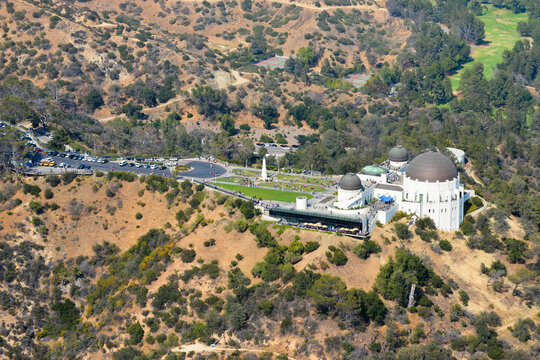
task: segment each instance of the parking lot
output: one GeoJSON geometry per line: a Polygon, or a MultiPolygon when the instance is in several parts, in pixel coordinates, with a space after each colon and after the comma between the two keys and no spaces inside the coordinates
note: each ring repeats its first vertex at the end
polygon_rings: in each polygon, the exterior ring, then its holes
{"type": "MultiPolygon", "coordinates": [[[[111,162],[103,163],[73,159],[66,158],[58,156],[52,156],[48,155],[47,157],[49,157],[56,161],[57,166],[62,164],[70,165],[68,167],[77,169],[81,164],[90,166],[90,169],[97,171],[101,171],[105,172],[110,171],[126,171],[135,173],[141,175],[148,175],[152,174],[157,175],[170,177],[171,175],[169,168],[163,169],[153,169],[145,167],[138,167],[126,165],[127,166],[120,166],[118,162],[111,162]]],[[[132,164],[135,162],[131,162],[132,164]]]]}

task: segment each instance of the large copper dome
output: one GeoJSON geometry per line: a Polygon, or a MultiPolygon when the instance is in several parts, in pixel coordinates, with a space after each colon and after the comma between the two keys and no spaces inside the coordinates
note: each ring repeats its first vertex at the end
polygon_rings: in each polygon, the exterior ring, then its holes
{"type": "Polygon", "coordinates": [[[420,181],[437,182],[437,181],[442,182],[455,179],[457,176],[457,170],[454,164],[450,159],[438,152],[426,152],[415,157],[410,163],[406,171],[406,176],[411,179],[420,181]]]}

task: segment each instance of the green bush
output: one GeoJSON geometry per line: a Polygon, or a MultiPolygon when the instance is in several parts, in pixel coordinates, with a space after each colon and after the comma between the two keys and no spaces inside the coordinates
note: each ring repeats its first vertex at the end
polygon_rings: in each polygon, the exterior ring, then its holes
{"type": "Polygon", "coordinates": [[[55,187],[59,185],[61,182],[61,180],[59,176],[55,175],[48,175],[45,179],[45,180],[51,187],[55,187]]]}
{"type": "Polygon", "coordinates": [[[42,219],[36,216],[33,216],[32,219],[32,224],[36,227],[38,227],[44,225],[44,222],[41,220],[42,219]]]}
{"type": "Polygon", "coordinates": [[[310,253],[318,249],[320,245],[319,242],[315,241],[309,241],[305,243],[304,249],[305,253],[310,253]]]}
{"type": "Polygon", "coordinates": [[[128,326],[126,330],[130,337],[129,344],[134,345],[139,344],[142,340],[144,336],[144,331],[141,325],[137,322],[135,322],[128,326]]]}
{"type": "Polygon", "coordinates": [[[30,201],[29,206],[32,211],[37,214],[39,214],[43,213],[44,209],[41,203],[41,202],[34,201],[30,201]]]}
{"type": "Polygon", "coordinates": [[[452,246],[450,242],[448,240],[444,240],[444,239],[439,241],[439,247],[443,250],[447,251],[451,251],[452,250],[452,246]]]}
{"type": "Polygon", "coordinates": [[[361,243],[357,244],[353,249],[353,251],[356,255],[362,259],[367,259],[373,253],[378,253],[382,251],[382,249],[380,245],[373,241],[368,239],[366,239],[361,243]]]}
{"type": "Polygon", "coordinates": [[[44,192],[44,198],[47,199],[52,199],[54,195],[53,194],[52,190],[48,188],[44,192]]]}
{"type": "Polygon", "coordinates": [[[73,172],[67,172],[61,175],[61,179],[64,185],[70,184],[77,176],[77,174],[73,172]]]}
{"type": "Polygon", "coordinates": [[[214,238],[212,238],[208,240],[203,243],[205,247],[209,247],[214,246],[216,242],[214,238]]]}
{"type": "Polygon", "coordinates": [[[185,263],[189,263],[193,262],[196,256],[196,254],[195,250],[191,249],[183,249],[180,255],[181,255],[181,260],[185,263]]]}
{"type": "Polygon", "coordinates": [[[138,220],[142,219],[143,217],[142,213],[138,212],[137,214],[136,212],[135,218],[138,220]]]}
{"type": "Polygon", "coordinates": [[[23,193],[26,194],[30,193],[31,195],[35,196],[39,196],[39,195],[41,191],[40,187],[36,185],[32,185],[28,184],[25,183],[23,186],[23,193]]]}
{"type": "MultiPolygon", "coordinates": [[[[107,178],[109,181],[115,178],[119,180],[129,182],[133,182],[137,179],[137,175],[134,173],[122,171],[111,171],[107,173],[107,178]]],[[[96,175],[97,177],[97,172],[96,175]]]]}
{"type": "Polygon", "coordinates": [[[409,230],[407,225],[402,223],[395,223],[394,226],[394,231],[400,240],[405,240],[410,238],[412,234],[409,230]]]}
{"type": "Polygon", "coordinates": [[[341,249],[331,249],[331,251],[326,252],[326,256],[329,262],[337,266],[342,266],[346,264],[348,260],[348,259],[344,253],[341,249]]]}
{"type": "Polygon", "coordinates": [[[470,299],[468,294],[465,290],[461,289],[460,289],[458,293],[461,301],[462,302],[464,306],[468,306],[469,299],[470,299]]]}
{"type": "Polygon", "coordinates": [[[238,231],[239,232],[243,233],[248,229],[249,225],[247,221],[242,219],[238,220],[234,223],[234,229],[238,231]]]}

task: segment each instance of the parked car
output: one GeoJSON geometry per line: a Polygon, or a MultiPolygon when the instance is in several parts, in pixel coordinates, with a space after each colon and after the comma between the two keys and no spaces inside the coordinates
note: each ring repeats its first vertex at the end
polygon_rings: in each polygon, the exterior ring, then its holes
{"type": "Polygon", "coordinates": [[[78,169],[85,169],[85,165],[84,164],[80,164],[77,168],[78,169]]]}
{"type": "Polygon", "coordinates": [[[125,161],[123,161],[119,163],[119,166],[122,167],[127,165],[127,162],[125,161]]]}

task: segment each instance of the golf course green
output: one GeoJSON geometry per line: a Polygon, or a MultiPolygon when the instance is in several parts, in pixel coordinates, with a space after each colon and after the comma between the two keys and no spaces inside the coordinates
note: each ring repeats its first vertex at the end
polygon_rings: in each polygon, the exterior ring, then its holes
{"type": "Polygon", "coordinates": [[[515,43],[522,38],[516,29],[519,22],[528,20],[527,14],[517,14],[505,9],[494,8],[493,6],[488,6],[487,12],[479,17],[485,23],[485,37],[486,45],[472,46],[471,55],[474,60],[466,64],[458,72],[450,78],[453,91],[458,90],[462,74],[465,69],[472,67],[475,62],[481,62],[484,66],[484,73],[487,79],[492,78],[492,71],[496,65],[502,61],[503,50],[512,49],[515,43]]]}

